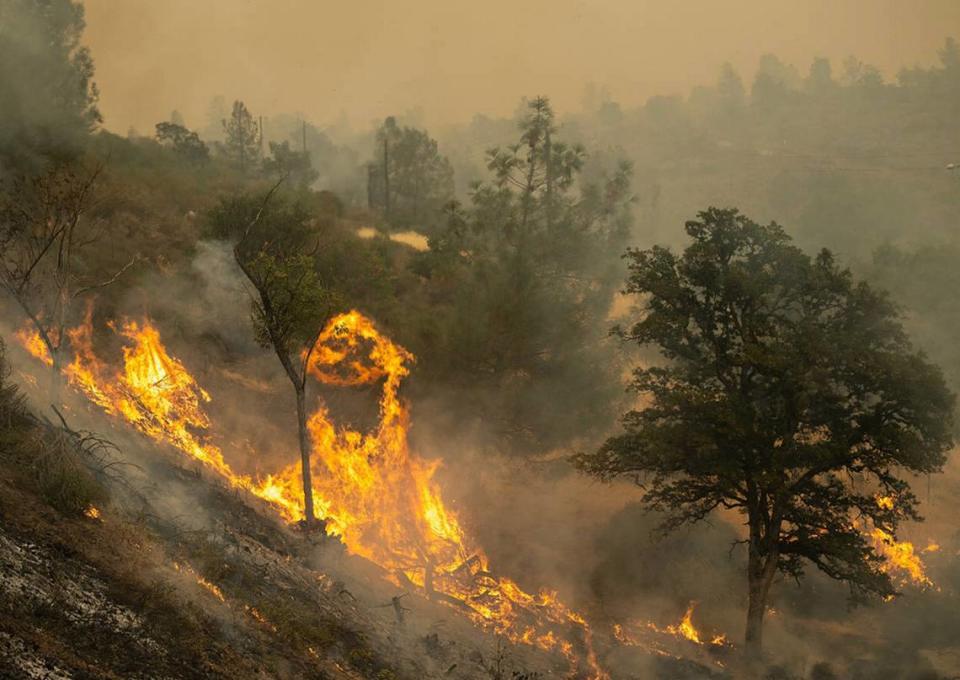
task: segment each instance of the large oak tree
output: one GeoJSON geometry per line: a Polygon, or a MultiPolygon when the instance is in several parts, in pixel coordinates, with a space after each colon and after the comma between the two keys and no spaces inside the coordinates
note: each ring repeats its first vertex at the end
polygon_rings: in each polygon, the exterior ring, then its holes
{"type": "Polygon", "coordinates": [[[626,291],[640,296],[644,306],[641,318],[621,335],[632,341],[658,347],[665,361],[636,370],[631,387],[643,396],[639,407],[623,416],[624,432],[607,440],[598,451],[576,457],[580,468],[603,479],[632,474],[645,488],[644,504],[667,515],[666,530],[704,519],[720,507],[745,515],[748,577],[747,650],[755,656],[760,650],[763,619],[771,586],[778,571],[799,578],[810,563],[831,577],[849,583],[856,595],[892,596],[896,589],[864,529],[872,524],[893,535],[902,519],[918,519],[917,502],[905,475],[940,471],[950,445],[954,399],[938,370],[910,345],[891,301],[838,266],[828,250],[812,258],[793,245],[779,225],[758,225],[736,211],[710,208],[685,226],[692,241],[681,255],[662,247],[627,251],[630,270],[626,291]]]}

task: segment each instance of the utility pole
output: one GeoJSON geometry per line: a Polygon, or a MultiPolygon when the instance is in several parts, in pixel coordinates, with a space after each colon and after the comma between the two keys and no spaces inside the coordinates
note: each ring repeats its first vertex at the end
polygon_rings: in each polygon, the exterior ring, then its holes
{"type": "MultiPolygon", "coordinates": [[[[385,125],[383,153],[383,169],[384,191],[384,213],[385,221],[389,223],[390,217],[390,194],[389,171],[389,137],[391,126],[385,125]]],[[[387,118],[388,123],[392,120],[387,118]]]]}

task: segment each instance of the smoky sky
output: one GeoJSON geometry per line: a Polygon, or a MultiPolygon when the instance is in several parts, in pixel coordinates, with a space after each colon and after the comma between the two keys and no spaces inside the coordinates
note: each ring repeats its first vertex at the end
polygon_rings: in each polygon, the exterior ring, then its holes
{"type": "Polygon", "coordinates": [[[467,121],[474,114],[509,115],[523,95],[548,94],[561,110],[578,109],[586,84],[595,82],[625,106],[638,105],[654,94],[685,94],[692,86],[713,82],[723,62],[732,62],[748,83],[760,55],[772,52],[805,72],[814,56],[830,57],[838,73],[843,59],[852,53],[892,78],[901,67],[933,63],[946,35],[960,33],[960,3],[955,0],[668,0],[437,0],[332,2],[327,0],[87,0],[87,43],[94,53],[106,127],[123,133],[131,126],[143,132],[177,108],[191,127],[203,126],[211,97],[243,98],[257,114],[298,113],[317,123],[330,123],[345,115],[359,127],[384,115],[422,109],[426,124],[467,121]]]}

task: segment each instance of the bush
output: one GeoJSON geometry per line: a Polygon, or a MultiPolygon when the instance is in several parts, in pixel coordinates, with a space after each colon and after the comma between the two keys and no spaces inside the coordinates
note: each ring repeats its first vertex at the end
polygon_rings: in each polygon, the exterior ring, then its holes
{"type": "Polygon", "coordinates": [[[44,430],[39,428],[29,448],[33,453],[30,469],[39,491],[48,503],[61,512],[68,515],[82,515],[89,507],[102,504],[108,500],[107,491],[88,468],[82,459],[82,455],[69,433],[59,429],[44,430]]]}
{"type": "Polygon", "coordinates": [[[0,337],[0,445],[7,443],[13,429],[16,425],[21,423],[25,415],[24,400],[16,385],[9,382],[10,368],[6,360],[6,346],[0,337]]]}

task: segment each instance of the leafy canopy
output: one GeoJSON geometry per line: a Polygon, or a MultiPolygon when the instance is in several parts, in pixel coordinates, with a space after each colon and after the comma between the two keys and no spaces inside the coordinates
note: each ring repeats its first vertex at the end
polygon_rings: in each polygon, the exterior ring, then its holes
{"type": "Polygon", "coordinates": [[[318,275],[316,259],[318,235],[312,213],[301,203],[278,194],[268,200],[255,196],[241,196],[223,200],[209,215],[210,225],[214,236],[237,241],[236,256],[244,273],[257,292],[252,298],[252,317],[256,339],[264,347],[270,347],[289,357],[296,356],[302,348],[311,347],[316,336],[325,323],[335,303],[334,295],[323,283],[318,275]]]}
{"type": "Polygon", "coordinates": [[[643,406],[624,415],[624,433],[609,439],[597,452],[577,456],[578,465],[601,479],[632,474],[645,481],[647,506],[668,513],[665,529],[701,520],[717,507],[734,508],[748,515],[752,549],[788,574],[799,577],[807,560],[832,577],[849,582],[857,593],[893,594],[893,585],[861,529],[865,520],[893,535],[900,519],[917,518],[917,500],[900,472],[928,473],[940,470],[950,445],[954,399],[937,368],[911,347],[888,296],[854,280],[826,249],[812,258],[796,248],[778,224],[760,226],[735,211],[710,208],[685,226],[692,242],[680,256],[663,247],[627,251],[630,272],[626,291],[643,297],[646,313],[621,336],[644,345],[657,345],[666,362],[636,370],[631,388],[644,397],[643,406]],[[879,494],[894,501],[878,503],[879,494]]]}

